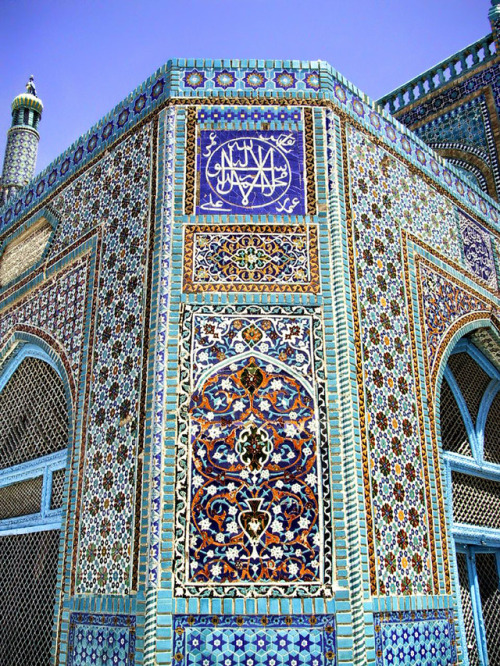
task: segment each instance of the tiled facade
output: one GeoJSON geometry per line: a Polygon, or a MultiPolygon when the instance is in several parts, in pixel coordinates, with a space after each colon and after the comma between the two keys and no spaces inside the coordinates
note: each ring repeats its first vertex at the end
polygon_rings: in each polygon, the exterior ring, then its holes
{"type": "MultiPolygon", "coordinates": [[[[1,242],[5,243],[46,214],[54,228],[45,252],[34,267],[0,292],[1,363],[15,345],[38,344],[64,367],[73,410],[59,559],[53,664],[178,664],[182,666],[328,666],[354,664],[464,664],[439,438],[434,405],[449,348],[460,332],[476,327],[497,328],[500,206],[420,140],[434,141],[434,124],[414,135],[322,61],[170,61],[0,209],[1,242]]],[[[490,144],[475,105],[460,135],[486,152],[490,144]]],[[[455,126],[443,118],[447,142],[455,126]]]]}

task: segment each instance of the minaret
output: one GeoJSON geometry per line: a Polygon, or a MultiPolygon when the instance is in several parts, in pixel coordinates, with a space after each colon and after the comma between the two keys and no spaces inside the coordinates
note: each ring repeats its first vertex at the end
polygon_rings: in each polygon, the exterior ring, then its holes
{"type": "Polygon", "coordinates": [[[30,181],[34,174],[39,137],[37,129],[42,114],[43,106],[42,101],[37,97],[33,76],[31,76],[26,86],[26,92],[19,95],[12,101],[12,123],[8,133],[2,176],[0,180],[0,206],[7,202],[10,197],[30,181]]]}

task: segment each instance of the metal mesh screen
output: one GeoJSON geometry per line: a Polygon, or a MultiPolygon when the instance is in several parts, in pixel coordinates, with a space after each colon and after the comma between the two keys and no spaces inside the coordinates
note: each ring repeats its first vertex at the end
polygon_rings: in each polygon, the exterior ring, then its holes
{"type": "Polygon", "coordinates": [[[65,473],[65,469],[53,471],[52,478],[52,488],[50,508],[53,509],[61,508],[62,504],[64,485],[65,473]]]}
{"type": "Polygon", "coordinates": [[[32,514],[40,512],[41,504],[43,481],[43,476],[33,478],[18,482],[8,486],[0,488],[0,520],[32,514]]]}
{"type": "Polygon", "coordinates": [[[68,443],[68,409],[62,380],[52,367],[42,360],[34,358],[26,358],[18,367],[0,394],[0,470],[66,448],[68,443]]]}
{"type": "Polygon", "coordinates": [[[489,410],[486,422],[484,434],[484,456],[485,460],[494,463],[500,463],[500,391],[494,398],[489,410]]]}
{"type": "Polygon", "coordinates": [[[487,649],[489,666],[500,666],[500,596],[498,570],[495,553],[476,553],[476,564],[482,608],[483,619],[485,628],[487,649]]]}
{"type": "Polygon", "coordinates": [[[449,386],[445,378],[443,379],[441,388],[440,409],[441,437],[444,450],[453,452],[472,457],[472,452],[464,422],[457,403],[449,386]]]}
{"type": "Polygon", "coordinates": [[[468,353],[462,352],[450,356],[448,363],[467,405],[472,420],[475,425],[482,398],[491,378],[472,358],[468,353]]]}
{"type": "Polygon", "coordinates": [[[463,617],[465,629],[468,655],[470,666],[479,666],[479,660],[472,605],[467,565],[466,555],[462,553],[457,553],[457,561],[461,599],[463,617]]]}
{"type": "Polygon", "coordinates": [[[52,639],[52,629],[56,587],[59,531],[49,531],[0,537],[0,664],[7,666],[47,666],[50,662],[50,651],[52,639]]]}
{"type": "Polygon", "coordinates": [[[453,513],[454,522],[471,524],[481,527],[500,528],[500,483],[484,478],[452,471],[453,513]]]}

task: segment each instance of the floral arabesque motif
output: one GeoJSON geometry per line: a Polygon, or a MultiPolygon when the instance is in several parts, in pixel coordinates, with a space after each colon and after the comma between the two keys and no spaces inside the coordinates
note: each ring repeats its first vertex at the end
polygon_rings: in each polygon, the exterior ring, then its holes
{"type": "Polygon", "coordinates": [[[192,461],[189,558],[192,565],[188,574],[190,583],[223,583],[275,581],[319,581],[320,553],[320,518],[318,494],[318,470],[314,400],[298,380],[269,363],[250,357],[225,367],[207,380],[200,390],[193,394],[190,406],[192,461]]]}

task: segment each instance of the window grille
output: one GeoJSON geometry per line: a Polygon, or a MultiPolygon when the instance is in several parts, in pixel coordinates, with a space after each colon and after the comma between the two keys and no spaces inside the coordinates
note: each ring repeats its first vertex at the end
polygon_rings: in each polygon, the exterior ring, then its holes
{"type": "Polygon", "coordinates": [[[50,508],[53,509],[62,508],[62,503],[64,486],[65,474],[66,469],[61,469],[53,472],[52,477],[52,488],[50,508]]]}
{"type": "Polygon", "coordinates": [[[54,369],[45,362],[37,358],[29,357],[22,361],[0,394],[0,470],[66,448],[68,444],[68,420],[67,403],[63,383],[54,369]]]}
{"type": "Polygon", "coordinates": [[[484,434],[484,458],[486,461],[499,464],[500,462],[500,391],[494,398],[489,410],[486,422],[484,434]]]}
{"type": "Polygon", "coordinates": [[[482,398],[491,378],[468,353],[463,352],[450,355],[448,365],[451,370],[469,410],[469,413],[474,424],[476,423],[479,408],[482,398]]]}
{"type": "Polygon", "coordinates": [[[0,520],[38,513],[41,508],[43,480],[43,475],[37,477],[25,480],[0,488],[0,520]]]}
{"type": "Polygon", "coordinates": [[[452,471],[453,514],[453,518],[456,523],[462,523],[491,528],[500,529],[500,483],[493,480],[452,471]]]}
{"type": "Polygon", "coordinates": [[[463,553],[457,553],[457,562],[462,609],[466,638],[469,662],[469,666],[479,666],[479,660],[473,613],[469,579],[467,565],[466,555],[463,553]]]}
{"type": "Polygon", "coordinates": [[[7,666],[47,666],[50,662],[50,655],[57,574],[57,560],[59,541],[59,529],[25,534],[11,535],[0,537],[0,664],[7,666]]]}
{"type": "Polygon", "coordinates": [[[500,596],[497,560],[495,553],[476,553],[476,565],[485,631],[489,666],[500,666],[500,596]]]}
{"type": "Polygon", "coordinates": [[[472,457],[472,452],[464,422],[458,405],[446,379],[443,379],[442,383],[440,404],[441,424],[441,437],[444,450],[472,457]]]}

